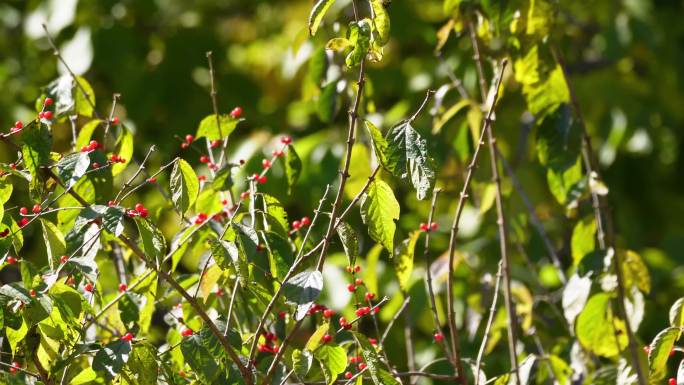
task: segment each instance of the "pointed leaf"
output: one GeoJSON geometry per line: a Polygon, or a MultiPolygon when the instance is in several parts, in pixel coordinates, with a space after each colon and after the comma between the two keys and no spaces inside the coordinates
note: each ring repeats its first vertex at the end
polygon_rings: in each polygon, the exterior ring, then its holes
{"type": "Polygon", "coordinates": [[[417,193],[417,198],[421,200],[426,198],[434,187],[435,177],[433,162],[427,151],[427,142],[411,125],[410,120],[404,120],[391,128],[387,135],[388,148],[387,153],[387,169],[395,176],[403,179],[409,177],[417,193]]]}
{"type": "Polygon", "coordinates": [[[230,135],[236,128],[238,123],[244,120],[243,118],[234,118],[229,115],[220,115],[218,123],[215,113],[207,116],[201,121],[196,134],[195,138],[205,137],[211,141],[216,140],[220,140],[229,137],[230,135]]]}
{"type": "Polygon", "coordinates": [[[310,14],[308,23],[309,27],[309,33],[312,37],[315,35],[325,14],[335,0],[318,0],[312,9],[310,14]]]}
{"type": "Polygon", "coordinates": [[[285,170],[287,178],[288,184],[288,194],[291,194],[292,188],[297,181],[301,173],[302,167],[302,162],[299,156],[292,145],[288,145],[288,147],[285,159],[285,170]]]}
{"type": "Polygon", "coordinates": [[[172,194],[172,200],[176,208],[183,214],[194,204],[199,192],[199,185],[197,176],[192,167],[184,159],[178,159],[174,165],[171,175],[170,183],[170,187],[172,194]]]}
{"type": "Polygon", "coordinates": [[[296,321],[304,318],[313,302],[319,297],[323,287],[323,278],[321,272],[315,270],[313,271],[305,271],[294,276],[283,285],[283,292],[287,301],[297,305],[297,311],[295,317],[296,321]]]}
{"type": "Polygon", "coordinates": [[[390,186],[382,180],[375,180],[370,185],[361,202],[361,214],[363,222],[368,226],[369,234],[374,241],[381,243],[388,251],[393,252],[394,236],[396,226],[395,221],[399,219],[400,207],[396,199],[390,186]]]}
{"type": "Polygon", "coordinates": [[[408,290],[408,284],[413,271],[415,247],[420,235],[420,231],[413,231],[396,249],[393,258],[400,288],[405,292],[408,290]]]}

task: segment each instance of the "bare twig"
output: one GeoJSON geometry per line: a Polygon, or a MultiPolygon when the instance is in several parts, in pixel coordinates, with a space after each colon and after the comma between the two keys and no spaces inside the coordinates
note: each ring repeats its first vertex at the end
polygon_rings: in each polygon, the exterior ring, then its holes
{"type": "Polygon", "coordinates": [[[501,68],[493,99],[483,125],[478,141],[475,145],[473,156],[470,163],[467,167],[467,171],[463,187],[459,197],[459,201],[456,209],[451,227],[449,243],[449,259],[447,287],[448,322],[449,326],[451,340],[452,364],[456,367],[461,385],[466,385],[466,381],[461,360],[458,331],[456,324],[455,317],[453,288],[454,270],[455,246],[456,238],[459,228],[460,219],[468,196],[467,192],[475,169],[481,148],[484,142],[483,140],[491,121],[498,98],[500,86],[503,78],[503,68],[501,68]]]}
{"type": "Polygon", "coordinates": [[[486,345],[488,340],[497,306],[499,287],[501,279],[502,273],[502,261],[500,261],[498,265],[498,269],[495,280],[495,284],[493,294],[492,303],[489,310],[488,320],[485,328],[483,338],[479,348],[478,354],[476,359],[475,372],[474,370],[475,385],[479,385],[479,374],[481,367],[482,359],[486,345]]]}
{"type": "MultiPolygon", "coordinates": [[[[584,166],[590,178],[594,175],[601,179],[600,171],[595,160],[591,142],[583,115],[573,87],[570,82],[566,64],[561,52],[552,46],[552,53],[563,71],[565,82],[569,92],[572,105],[582,130],[582,155],[584,166]]],[[[597,237],[600,249],[606,251],[613,248],[614,239],[612,222],[612,218],[604,197],[597,193],[594,188],[589,187],[597,226],[597,237]],[[605,211],[602,216],[601,207],[605,207],[605,211]]],[[[632,329],[628,322],[624,322],[627,334],[630,353],[631,363],[637,375],[639,385],[646,385],[646,380],[639,359],[639,348],[632,329]]],[[[617,279],[618,310],[623,320],[628,320],[625,304],[625,292],[624,279],[621,267],[621,258],[620,253],[614,251],[614,268],[617,279]]]]}

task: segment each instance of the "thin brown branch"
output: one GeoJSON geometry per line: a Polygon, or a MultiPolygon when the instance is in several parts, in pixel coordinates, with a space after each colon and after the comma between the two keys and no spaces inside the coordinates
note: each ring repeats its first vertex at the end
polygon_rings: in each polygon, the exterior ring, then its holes
{"type": "Polygon", "coordinates": [[[468,196],[467,192],[475,169],[481,148],[484,143],[484,137],[491,122],[495,107],[498,99],[500,86],[503,78],[503,70],[506,68],[502,68],[500,72],[493,99],[485,119],[483,125],[479,138],[476,144],[470,164],[467,167],[467,171],[463,187],[459,197],[459,201],[456,209],[451,227],[449,243],[449,253],[447,289],[448,321],[451,340],[451,350],[453,355],[452,364],[457,368],[457,372],[461,385],[466,385],[467,381],[463,369],[460,352],[458,331],[455,318],[453,284],[454,276],[455,248],[456,238],[459,228],[460,219],[468,196]]]}
{"type": "MultiPolygon", "coordinates": [[[[646,385],[646,378],[642,370],[639,358],[639,348],[632,329],[629,324],[625,304],[626,297],[621,257],[620,253],[614,250],[614,238],[611,214],[604,197],[590,187],[591,198],[597,226],[597,239],[601,250],[614,253],[614,268],[617,280],[617,298],[619,315],[625,322],[625,327],[627,334],[630,353],[631,365],[636,372],[639,385],[646,385]],[[600,211],[603,206],[605,212],[600,211]]],[[[575,93],[569,78],[567,67],[561,52],[552,46],[552,53],[563,72],[566,85],[569,92],[571,103],[582,129],[582,155],[584,166],[589,177],[595,176],[601,179],[600,171],[594,158],[594,153],[584,117],[575,93]]]]}
{"type": "Polygon", "coordinates": [[[479,348],[478,354],[476,360],[474,375],[475,381],[475,385],[479,385],[479,373],[481,369],[482,358],[485,350],[493,322],[498,300],[498,295],[499,289],[502,273],[502,261],[500,261],[498,265],[498,269],[496,275],[492,301],[489,311],[488,320],[484,332],[483,338],[479,348]]]}

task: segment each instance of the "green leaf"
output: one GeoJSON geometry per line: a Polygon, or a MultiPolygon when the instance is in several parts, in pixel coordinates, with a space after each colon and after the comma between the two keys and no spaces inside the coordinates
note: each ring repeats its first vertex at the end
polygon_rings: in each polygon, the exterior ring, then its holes
{"type": "Polygon", "coordinates": [[[152,222],[145,218],[136,217],[135,220],[142,242],[142,248],[148,258],[151,258],[159,264],[166,255],[167,245],[165,238],[161,232],[152,222]]]}
{"type": "Polygon", "coordinates": [[[131,355],[128,366],[132,375],[137,376],[136,384],[143,385],[156,385],[158,376],[157,349],[153,346],[146,343],[137,344],[131,355]]]}
{"type": "Polygon", "coordinates": [[[348,266],[354,266],[359,255],[359,244],[357,235],[354,229],[346,222],[342,221],[337,228],[337,233],[340,238],[343,248],[348,259],[348,266]]]}
{"type": "Polygon", "coordinates": [[[111,168],[112,175],[115,176],[121,173],[128,165],[130,163],[133,156],[133,136],[128,129],[122,123],[120,126],[120,133],[116,141],[114,153],[119,155],[120,157],[124,159],[124,163],[118,162],[113,164],[111,168]]]}
{"type": "MultiPolygon", "coordinates": [[[[13,184],[9,182],[8,182],[6,178],[2,178],[1,180],[0,178],[0,206],[1,206],[9,200],[13,191],[13,184]]],[[[2,219],[1,215],[0,219],[2,219]]]]}
{"type": "Polygon", "coordinates": [[[386,11],[382,0],[370,0],[371,8],[373,12],[373,21],[374,29],[376,33],[375,40],[380,46],[384,46],[389,40],[390,34],[390,20],[389,16],[386,11]]]}
{"type": "Polygon", "coordinates": [[[627,345],[627,339],[625,325],[623,321],[614,317],[610,304],[610,295],[607,293],[600,293],[591,297],[577,319],[576,326],[576,334],[580,343],[588,350],[599,356],[610,357],[614,357],[620,353],[627,345]]]}
{"type": "Polygon", "coordinates": [[[117,304],[119,312],[119,316],[123,324],[128,328],[129,328],[138,323],[140,318],[140,309],[144,304],[146,300],[144,296],[130,292],[126,292],[117,304]]]}
{"type": "Polygon", "coordinates": [[[347,66],[352,67],[359,65],[366,56],[370,47],[371,26],[368,19],[364,19],[357,22],[352,22],[349,24],[350,32],[349,40],[354,47],[352,51],[347,56],[345,60],[347,66]]]}
{"type": "Polygon", "coordinates": [[[319,297],[323,287],[323,278],[321,272],[315,270],[311,271],[304,271],[294,276],[283,284],[283,292],[287,301],[297,305],[297,311],[295,317],[296,321],[304,318],[313,302],[319,297]]]}
{"type": "Polygon", "coordinates": [[[649,294],[651,287],[651,281],[648,269],[646,265],[639,254],[631,250],[624,251],[617,251],[621,253],[621,262],[623,271],[624,285],[628,290],[633,286],[635,286],[644,293],[649,294]]]}
{"type": "Polygon", "coordinates": [[[74,112],[80,115],[88,117],[92,117],[94,112],[93,106],[95,105],[95,95],[92,87],[88,81],[84,78],[79,76],[75,78],[80,86],[74,84],[74,97],[75,103],[74,108],[74,112]]]}
{"type": "Polygon", "coordinates": [[[522,91],[526,98],[528,109],[534,116],[541,116],[548,111],[552,111],[561,104],[570,101],[569,93],[561,67],[549,58],[542,58],[540,52],[540,46],[534,45],[521,57],[517,59],[514,64],[514,71],[516,80],[523,85],[522,91]]]}
{"type": "Polygon", "coordinates": [[[41,123],[37,125],[33,125],[22,130],[22,138],[24,143],[22,147],[22,154],[26,168],[30,173],[32,177],[30,186],[32,190],[36,190],[39,186],[40,180],[40,167],[50,164],[50,152],[52,144],[52,137],[47,126],[41,123]]]}
{"type": "Polygon", "coordinates": [[[653,383],[666,377],[668,371],[667,364],[670,354],[675,343],[678,339],[680,334],[680,328],[670,327],[658,333],[652,342],[651,342],[648,356],[649,368],[649,383],[653,383]]]}
{"type": "Polygon", "coordinates": [[[575,207],[580,196],[586,187],[586,180],[583,176],[581,162],[577,158],[577,162],[570,168],[562,170],[558,170],[551,168],[547,168],[547,182],[551,192],[559,203],[568,207],[575,207]]]}
{"type": "Polygon", "coordinates": [[[205,213],[211,216],[211,215],[219,213],[222,211],[223,207],[219,194],[215,190],[211,188],[204,188],[199,194],[196,200],[195,205],[194,211],[198,213],[205,213]]]}
{"type": "Polygon", "coordinates": [[[575,266],[579,265],[583,258],[595,250],[596,223],[594,216],[588,216],[577,222],[573,230],[571,241],[571,245],[573,261],[575,266]]]}
{"type": "Polygon", "coordinates": [[[233,187],[232,171],[233,165],[227,164],[218,170],[216,173],[212,183],[212,188],[217,191],[229,190],[233,187]]]}
{"type": "Polygon", "coordinates": [[[78,150],[85,146],[87,146],[91,140],[92,136],[94,132],[101,124],[101,120],[95,119],[90,121],[81,127],[77,137],[75,149],[78,150]]]}
{"type": "Polygon", "coordinates": [[[179,158],[174,165],[171,175],[170,183],[170,187],[172,194],[172,200],[176,208],[183,214],[194,204],[199,192],[199,185],[197,177],[192,167],[184,160],[179,158]]]}
{"type": "Polygon", "coordinates": [[[368,120],[364,120],[365,125],[368,131],[374,151],[379,162],[384,168],[389,170],[390,165],[387,157],[389,153],[388,147],[388,143],[384,137],[381,132],[373,123],[368,120]]]}
{"type": "Polygon", "coordinates": [[[92,368],[96,371],[105,375],[106,379],[111,381],[113,379],[121,372],[125,364],[128,362],[132,347],[131,343],[123,340],[117,340],[107,344],[98,351],[93,359],[92,368]]]}
{"type": "Polygon", "coordinates": [[[278,199],[268,194],[263,193],[259,195],[263,200],[266,213],[268,214],[269,224],[271,226],[270,230],[278,233],[282,236],[286,238],[288,237],[289,222],[287,213],[278,199]]]}
{"type": "Polygon", "coordinates": [[[57,174],[61,181],[65,184],[67,188],[72,188],[86,172],[90,166],[91,162],[89,153],[83,152],[79,152],[70,154],[61,159],[56,165],[57,170],[57,174]]]}
{"type": "Polygon", "coordinates": [[[207,116],[201,121],[196,134],[196,138],[205,137],[210,141],[223,139],[229,137],[236,128],[238,123],[244,120],[243,118],[234,118],[229,115],[221,115],[218,122],[215,114],[207,116]]]}
{"type": "Polygon", "coordinates": [[[309,28],[309,33],[312,37],[315,35],[325,14],[335,0],[318,0],[316,4],[313,7],[310,14],[308,22],[309,28]]]}
{"type": "Polygon", "coordinates": [[[393,252],[394,236],[396,226],[395,221],[399,219],[400,211],[400,206],[396,199],[390,186],[382,180],[374,180],[370,185],[367,191],[362,198],[361,203],[361,216],[363,221],[368,227],[369,234],[374,241],[381,243],[388,251],[393,252]]]}
{"type": "Polygon", "coordinates": [[[323,87],[316,104],[316,111],[319,118],[322,122],[327,123],[332,122],[338,110],[339,105],[338,101],[337,82],[333,81],[323,87]]]}
{"type": "Polygon", "coordinates": [[[66,243],[63,235],[56,225],[46,219],[40,218],[44,242],[46,246],[49,266],[54,270],[54,266],[58,266],[60,262],[60,257],[66,253],[66,243]]]}
{"type": "Polygon", "coordinates": [[[287,273],[294,262],[294,256],[289,241],[277,233],[269,231],[267,232],[262,232],[262,239],[265,240],[267,249],[269,254],[269,265],[271,274],[277,279],[282,279],[287,273]]]}
{"type": "Polygon", "coordinates": [[[354,332],[353,335],[358,344],[367,367],[367,371],[370,375],[371,379],[375,385],[393,385],[397,384],[397,380],[392,377],[389,373],[384,374],[381,365],[380,360],[373,345],[368,340],[366,336],[358,332],[354,332]]]}
{"type": "Polygon", "coordinates": [[[320,325],[316,330],[309,338],[305,346],[305,351],[313,351],[317,349],[321,345],[322,337],[329,332],[330,325],[331,324],[327,322],[320,325]]]}
{"type": "Polygon", "coordinates": [[[18,346],[25,338],[27,334],[28,330],[28,326],[27,326],[26,322],[22,321],[19,327],[15,329],[15,328],[7,326],[4,330],[8,341],[10,346],[10,349],[13,355],[15,354],[18,346]]]}
{"type": "Polygon", "coordinates": [[[124,215],[125,214],[123,208],[116,206],[109,206],[95,205],[90,207],[101,215],[102,219],[103,228],[117,237],[123,233],[124,227],[123,223],[124,215]]]}
{"type": "Polygon", "coordinates": [[[573,120],[573,113],[570,106],[564,103],[551,113],[545,116],[539,125],[537,133],[537,152],[540,162],[543,166],[552,168],[556,170],[564,170],[573,166],[577,161],[580,155],[581,148],[582,132],[580,126],[573,120]]]}
{"type": "Polygon", "coordinates": [[[347,365],[347,360],[346,351],[341,347],[337,345],[329,343],[330,344],[324,344],[314,351],[314,356],[320,363],[327,381],[330,384],[334,383],[338,376],[340,374],[344,371],[347,365]]]}
{"type": "Polygon", "coordinates": [[[331,38],[327,43],[325,49],[330,50],[341,52],[348,48],[353,46],[351,42],[348,39],[344,38],[331,38]]]}
{"type": "Polygon", "coordinates": [[[670,308],[669,315],[670,325],[673,327],[684,327],[684,297],[680,297],[670,308]]]}
{"type": "Polygon", "coordinates": [[[308,65],[308,72],[307,74],[310,81],[317,86],[321,86],[325,80],[328,66],[327,61],[327,55],[324,47],[318,47],[312,54],[309,60],[308,65]]]}
{"type": "Polygon", "coordinates": [[[69,381],[69,385],[81,385],[99,383],[95,381],[98,380],[98,374],[91,368],[86,368],[81,370],[78,374],[69,381]]]}
{"type": "Polygon", "coordinates": [[[199,334],[193,334],[195,335],[183,338],[180,347],[185,361],[193,370],[199,378],[202,383],[208,384],[213,383],[214,379],[219,375],[220,370],[214,357],[203,343],[199,334]]]}
{"type": "Polygon", "coordinates": [[[392,127],[388,133],[386,139],[388,143],[386,156],[387,160],[386,168],[395,176],[404,179],[409,177],[417,193],[417,198],[420,200],[425,199],[433,189],[435,181],[435,174],[433,162],[427,151],[427,142],[411,125],[410,120],[404,120],[392,127]]]}
{"type": "Polygon", "coordinates": [[[408,238],[401,242],[395,251],[393,260],[400,287],[404,292],[408,292],[408,284],[413,270],[415,247],[420,235],[420,231],[413,231],[408,238]]]}
{"type": "Polygon", "coordinates": [[[299,156],[295,150],[294,146],[288,144],[288,148],[285,159],[285,169],[288,185],[288,194],[291,194],[292,188],[297,181],[301,173],[302,167],[302,162],[299,156]]]}
{"type": "Polygon", "coordinates": [[[238,246],[235,242],[220,240],[211,240],[210,242],[213,257],[216,261],[218,265],[224,269],[228,269],[233,268],[237,274],[240,282],[243,287],[247,285],[249,280],[249,268],[246,259],[240,252],[238,246]]]}
{"type": "Polygon", "coordinates": [[[300,378],[305,378],[312,366],[313,360],[313,356],[309,350],[302,351],[298,349],[294,349],[292,353],[292,364],[296,375],[300,378]]]}

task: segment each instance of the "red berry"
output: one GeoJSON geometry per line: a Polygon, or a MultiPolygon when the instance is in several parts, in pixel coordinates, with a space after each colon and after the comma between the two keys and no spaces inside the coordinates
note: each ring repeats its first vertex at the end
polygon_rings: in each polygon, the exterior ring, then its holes
{"type": "Polygon", "coordinates": [[[129,342],[133,340],[134,336],[132,333],[128,332],[122,336],[121,339],[121,340],[129,342]]]}
{"type": "Polygon", "coordinates": [[[9,166],[11,169],[16,170],[17,168],[16,164],[14,163],[10,163],[9,166]]]}
{"type": "Polygon", "coordinates": [[[357,264],[354,268],[354,271],[357,273],[361,271],[361,267],[358,265],[357,264]]]}
{"type": "Polygon", "coordinates": [[[649,345],[647,345],[643,347],[644,352],[648,355],[648,353],[649,355],[651,350],[649,345]]]}
{"type": "Polygon", "coordinates": [[[37,214],[41,212],[41,205],[39,204],[35,204],[32,209],[32,212],[35,214],[37,214]]]}
{"type": "Polygon", "coordinates": [[[281,150],[274,150],[272,153],[273,156],[276,157],[282,157],[283,155],[283,151],[281,150]]]}
{"type": "Polygon", "coordinates": [[[247,191],[245,191],[240,194],[240,196],[241,200],[245,200],[249,199],[250,193],[247,191]]]}
{"type": "Polygon", "coordinates": [[[442,342],[444,337],[442,333],[435,333],[433,337],[436,342],[442,342]]]}
{"type": "Polygon", "coordinates": [[[344,375],[345,378],[347,379],[351,379],[353,377],[353,373],[349,371],[347,371],[344,375]]]}
{"type": "Polygon", "coordinates": [[[351,356],[353,357],[349,357],[349,363],[352,364],[357,364],[358,361],[356,356],[351,356]]]}
{"type": "Polygon", "coordinates": [[[202,156],[201,156],[199,160],[201,164],[202,163],[209,163],[210,161],[209,157],[204,155],[202,156]]]}
{"type": "Polygon", "coordinates": [[[201,183],[202,182],[206,181],[206,176],[204,175],[200,175],[199,177],[198,175],[198,179],[201,183]]]}
{"type": "Polygon", "coordinates": [[[23,123],[20,121],[16,121],[14,127],[17,129],[22,129],[23,127],[23,123]]]}
{"type": "Polygon", "coordinates": [[[33,289],[32,288],[29,292],[29,294],[31,297],[35,297],[37,296],[37,292],[33,289]]]}
{"type": "Polygon", "coordinates": [[[258,183],[261,184],[265,184],[267,182],[267,178],[264,174],[264,176],[260,176],[258,179],[258,183]]]}
{"type": "Polygon", "coordinates": [[[259,344],[258,347],[258,351],[261,352],[269,352],[272,350],[267,346],[269,345],[263,344],[259,344]]]}
{"type": "Polygon", "coordinates": [[[110,122],[114,125],[118,125],[120,122],[118,117],[113,117],[112,122],[110,122]]]}
{"type": "Polygon", "coordinates": [[[93,287],[92,283],[87,283],[86,285],[85,283],[84,290],[88,292],[93,292],[94,287],[93,287]]]}
{"type": "Polygon", "coordinates": [[[242,114],[243,111],[241,107],[237,106],[239,107],[236,107],[231,111],[230,116],[234,118],[239,118],[242,114]]]}
{"type": "Polygon", "coordinates": [[[12,361],[10,368],[9,367],[9,371],[11,374],[15,374],[16,373],[18,368],[20,368],[20,364],[18,362],[14,361],[13,363],[12,361]]]}
{"type": "Polygon", "coordinates": [[[12,256],[8,256],[6,260],[7,263],[9,264],[13,264],[17,262],[17,259],[16,258],[12,256]]]}
{"type": "Polygon", "coordinates": [[[179,376],[184,377],[185,377],[186,373],[182,370],[181,369],[178,373],[179,376]]]}
{"type": "Polygon", "coordinates": [[[45,111],[43,114],[43,118],[49,120],[51,120],[53,118],[53,114],[52,111],[45,111]]]}
{"type": "Polygon", "coordinates": [[[68,256],[66,255],[62,255],[60,258],[60,262],[61,264],[65,264],[68,260],[68,256]]]}
{"type": "Polygon", "coordinates": [[[185,136],[186,143],[192,143],[194,140],[194,136],[190,134],[189,134],[185,136]]]}
{"type": "Polygon", "coordinates": [[[189,328],[185,328],[181,331],[181,335],[184,337],[188,337],[192,335],[193,334],[193,330],[189,328]]]}
{"type": "Polygon", "coordinates": [[[356,290],[356,286],[352,283],[352,284],[347,285],[347,290],[350,292],[354,292],[356,290]]]}
{"type": "Polygon", "coordinates": [[[430,225],[430,229],[433,231],[437,229],[438,226],[437,223],[433,222],[430,225]]]}
{"type": "Polygon", "coordinates": [[[369,338],[369,340],[368,338],[369,342],[373,345],[377,345],[377,339],[373,338],[369,338]]]}
{"type": "Polygon", "coordinates": [[[93,162],[92,164],[92,168],[94,169],[98,169],[100,168],[100,164],[96,162],[93,162]]]}
{"type": "Polygon", "coordinates": [[[146,180],[150,183],[155,183],[157,182],[157,178],[155,177],[151,177],[146,180]]]}
{"type": "Polygon", "coordinates": [[[243,165],[247,162],[243,159],[240,159],[239,162],[240,165],[243,165]]]}
{"type": "Polygon", "coordinates": [[[280,348],[279,347],[278,345],[274,345],[272,349],[273,353],[278,353],[280,348]]]}
{"type": "Polygon", "coordinates": [[[216,148],[220,146],[221,145],[221,141],[219,140],[212,140],[210,143],[211,148],[216,148]]]}
{"type": "Polygon", "coordinates": [[[189,146],[190,145],[186,142],[182,142],[184,143],[181,143],[181,149],[187,149],[189,146]]]}
{"type": "Polygon", "coordinates": [[[53,103],[53,99],[49,97],[46,97],[44,101],[44,106],[51,106],[53,103]]]}
{"type": "Polygon", "coordinates": [[[676,351],[673,347],[669,353],[669,357],[673,357],[675,355],[676,351]]]}
{"type": "Polygon", "coordinates": [[[419,227],[421,231],[428,231],[429,228],[427,224],[425,223],[420,223],[420,226],[419,227]]]}
{"type": "Polygon", "coordinates": [[[118,287],[119,292],[125,292],[127,289],[128,288],[126,284],[124,283],[120,283],[118,287]]]}
{"type": "Polygon", "coordinates": [[[332,336],[328,334],[327,334],[322,337],[322,341],[325,343],[327,343],[331,341],[332,341],[332,336]]]}
{"type": "Polygon", "coordinates": [[[271,167],[271,161],[268,159],[264,159],[263,158],[262,163],[263,168],[267,169],[271,167]]]}
{"type": "Polygon", "coordinates": [[[370,292],[367,292],[364,297],[366,301],[369,301],[375,298],[375,294],[370,292]]]}
{"type": "Polygon", "coordinates": [[[363,363],[358,364],[358,369],[361,371],[365,369],[366,368],[366,364],[362,362],[363,363]]]}
{"type": "Polygon", "coordinates": [[[28,213],[28,209],[26,207],[22,207],[19,209],[19,213],[22,215],[27,215],[28,213]]]}
{"type": "Polygon", "coordinates": [[[677,382],[675,378],[669,378],[668,381],[668,385],[677,385],[677,382]]]}
{"type": "Polygon", "coordinates": [[[301,224],[304,226],[308,226],[310,224],[310,220],[309,217],[306,216],[301,219],[301,224]]]}
{"type": "Polygon", "coordinates": [[[115,205],[115,202],[112,200],[111,200],[107,202],[107,205],[111,207],[115,205]]]}
{"type": "Polygon", "coordinates": [[[361,278],[357,278],[355,281],[355,284],[358,286],[363,285],[363,280],[361,278]]]}
{"type": "Polygon", "coordinates": [[[323,311],[323,316],[326,318],[331,318],[334,313],[334,311],[330,309],[327,309],[323,311]]]}
{"type": "Polygon", "coordinates": [[[23,227],[27,225],[29,221],[28,218],[21,218],[18,223],[19,228],[20,227],[23,227]]]}
{"type": "Polygon", "coordinates": [[[348,267],[347,265],[346,270],[348,273],[352,273],[353,271],[353,267],[349,266],[348,267]]]}
{"type": "Polygon", "coordinates": [[[301,222],[296,220],[292,222],[292,228],[295,230],[299,230],[301,227],[301,222]]]}
{"type": "Polygon", "coordinates": [[[281,143],[287,145],[291,144],[292,140],[293,139],[289,136],[285,136],[281,138],[281,143]]]}
{"type": "Polygon", "coordinates": [[[364,308],[360,308],[356,309],[355,314],[358,316],[356,317],[360,317],[364,315],[364,308]]]}
{"type": "Polygon", "coordinates": [[[88,146],[90,150],[93,150],[99,148],[100,145],[99,144],[96,140],[91,140],[88,146]]]}
{"type": "Polygon", "coordinates": [[[278,317],[281,319],[285,319],[287,314],[285,311],[279,311],[278,313],[278,317]]]}
{"type": "Polygon", "coordinates": [[[144,209],[145,209],[144,205],[141,203],[136,203],[136,205],[134,207],[135,211],[139,212],[143,210],[144,209]]]}

